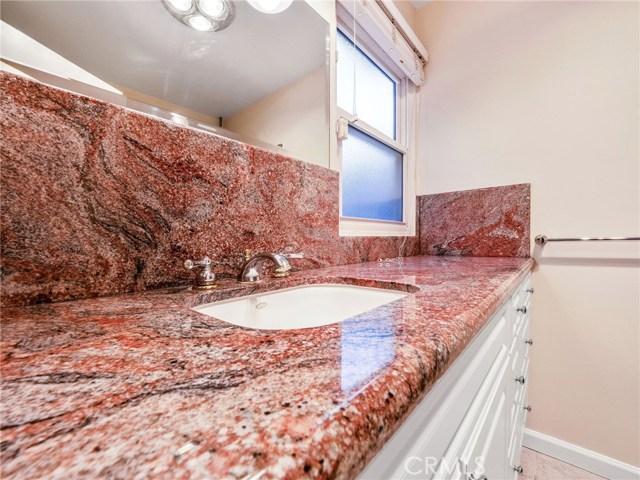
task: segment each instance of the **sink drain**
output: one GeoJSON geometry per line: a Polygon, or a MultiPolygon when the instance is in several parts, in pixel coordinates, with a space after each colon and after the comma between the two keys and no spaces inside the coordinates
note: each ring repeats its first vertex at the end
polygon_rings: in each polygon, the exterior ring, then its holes
{"type": "Polygon", "coordinates": [[[263,309],[267,307],[268,303],[266,302],[261,302],[257,304],[255,308],[258,309],[263,309]]]}

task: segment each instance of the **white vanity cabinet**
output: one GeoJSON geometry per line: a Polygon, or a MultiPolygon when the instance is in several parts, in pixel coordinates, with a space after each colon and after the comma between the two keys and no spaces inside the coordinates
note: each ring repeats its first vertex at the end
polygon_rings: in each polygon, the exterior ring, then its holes
{"type": "Polygon", "coordinates": [[[518,478],[520,467],[520,456],[526,416],[529,410],[527,402],[527,373],[531,341],[529,337],[529,325],[531,294],[531,274],[529,273],[481,331],[361,474],[359,478],[364,479],[512,480],[518,478]]]}

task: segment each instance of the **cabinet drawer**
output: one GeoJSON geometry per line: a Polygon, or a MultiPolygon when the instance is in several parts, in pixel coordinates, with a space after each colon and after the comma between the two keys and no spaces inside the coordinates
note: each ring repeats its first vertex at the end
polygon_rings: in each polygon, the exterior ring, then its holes
{"type": "Polygon", "coordinates": [[[525,301],[529,300],[531,295],[530,289],[531,291],[532,287],[532,276],[530,272],[525,278],[522,283],[521,286],[525,301]]]}
{"type": "Polygon", "coordinates": [[[502,468],[504,461],[498,458],[489,458],[494,455],[499,456],[505,451],[507,398],[505,386],[505,382],[510,375],[507,347],[503,346],[496,358],[485,380],[441,461],[434,479],[443,480],[454,480],[460,478],[466,478],[466,473],[473,473],[476,478],[480,478],[484,474],[496,478],[504,477],[504,472],[495,470],[502,468]]]}
{"type": "Polygon", "coordinates": [[[529,356],[529,351],[530,345],[525,342],[530,339],[529,330],[529,319],[527,315],[523,320],[517,336],[512,341],[510,350],[511,364],[511,369],[514,376],[525,375],[525,369],[524,367],[525,361],[529,356]]]}
{"type": "Polygon", "coordinates": [[[531,278],[529,274],[523,282],[511,296],[511,303],[512,307],[515,312],[515,315],[512,327],[514,336],[517,336],[523,321],[529,314],[531,301],[531,293],[527,291],[531,288],[531,278]]]}
{"type": "Polygon", "coordinates": [[[520,311],[514,312],[514,317],[512,327],[512,331],[514,340],[519,337],[523,335],[523,327],[528,321],[531,315],[531,309],[530,300],[522,306],[526,309],[526,312],[520,311]]]}
{"type": "Polygon", "coordinates": [[[527,315],[522,319],[522,325],[520,329],[518,338],[521,342],[519,343],[526,346],[525,350],[528,352],[529,345],[524,342],[530,339],[529,332],[530,316],[528,312],[527,315]]]}
{"type": "Polygon", "coordinates": [[[529,300],[531,295],[530,291],[531,287],[531,274],[529,273],[512,294],[511,297],[511,302],[513,307],[517,307],[529,300]]]}
{"type": "Polygon", "coordinates": [[[515,394],[513,397],[516,405],[522,405],[524,394],[528,385],[527,371],[529,359],[525,357],[520,374],[513,376],[512,380],[515,386],[515,394]],[[524,378],[524,385],[514,380],[516,377],[520,377],[524,378]]]}
{"type": "MultiPolygon", "coordinates": [[[[503,374],[502,381],[497,384],[495,393],[486,404],[486,409],[478,420],[477,428],[473,432],[462,453],[460,460],[462,468],[466,468],[467,472],[473,474],[475,478],[479,478],[483,475],[494,479],[504,478],[505,474],[504,452],[506,447],[507,431],[506,413],[507,405],[506,390],[503,383],[508,379],[508,375],[503,374]]],[[[509,370],[505,367],[505,373],[509,370]]]]}
{"type": "MultiPolygon", "coordinates": [[[[522,396],[522,401],[517,406],[517,412],[516,419],[512,426],[508,450],[508,456],[510,468],[520,466],[522,442],[528,411],[524,409],[528,404],[528,388],[526,384],[522,396]]],[[[513,478],[517,478],[518,474],[513,470],[513,478]]]]}
{"type": "Polygon", "coordinates": [[[514,381],[514,377],[510,376],[507,390],[508,400],[508,417],[509,423],[514,429],[518,422],[518,418],[521,416],[523,408],[526,402],[526,393],[528,384],[522,385],[514,381]]]}

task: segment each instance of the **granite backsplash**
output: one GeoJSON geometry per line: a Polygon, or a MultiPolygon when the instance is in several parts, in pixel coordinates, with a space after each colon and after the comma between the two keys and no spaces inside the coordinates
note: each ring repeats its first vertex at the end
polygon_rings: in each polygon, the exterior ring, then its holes
{"type": "MultiPolygon", "coordinates": [[[[305,252],[305,258],[291,261],[293,267],[303,269],[362,262],[397,256],[404,239],[395,237],[338,237],[339,173],[218,136],[186,128],[7,73],[0,73],[0,126],[2,130],[0,186],[2,198],[0,215],[2,306],[10,306],[93,297],[190,283],[194,275],[181,267],[183,260],[207,255],[215,261],[214,271],[222,276],[237,276],[244,250],[305,252]]],[[[417,237],[408,237],[402,251],[405,256],[419,254],[417,237]]]]}
{"type": "Polygon", "coordinates": [[[339,173],[222,137],[176,125],[100,101],[41,84],[16,75],[0,72],[0,156],[2,163],[0,171],[0,271],[2,307],[77,299],[188,284],[194,276],[182,268],[182,261],[209,256],[214,260],[214,271],[222,278],[238,275],[244,250],[304,252],[305,258],[290,261],[297,270],[371,261],[401,255],[529,256],[529,184],[421,196],[417,198],[418,235],[413,237],[339,237],[339,173]]]}
{"type": "Polygon", "coordinates": [[[530,184],[512,185],[444,193],[425,195],[418,197],[420,252],[427,255],[444,255],[524,257],[530,257],[530,184]]]}

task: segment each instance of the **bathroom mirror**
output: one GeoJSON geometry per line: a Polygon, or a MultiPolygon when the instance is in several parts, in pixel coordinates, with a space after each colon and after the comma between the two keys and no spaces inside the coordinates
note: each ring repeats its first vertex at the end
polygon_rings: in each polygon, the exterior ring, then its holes
{"type": "Polygon", "coordinates": [[[38,80],[191,126],[271,149],[313,163],[328,166],[329,150],[328,105],[329,96],[327,50],[328,24],[305,0],[295,0],[289,8],[278,14],[263,14],[244,1],[234,1],[235,16],[229,26],[217,32],[198,31],[181,22],[170,13],[161,0],[68,1],[48,0],[43,1],[3,0],[0,14],[3,22],[2,68],[20,72],[38,80]],[[82,73],[75,76],[51,72],[52,61],[68,64],[82,73]],[[41,47],[45,53],[34,51],[41,47]]]}

